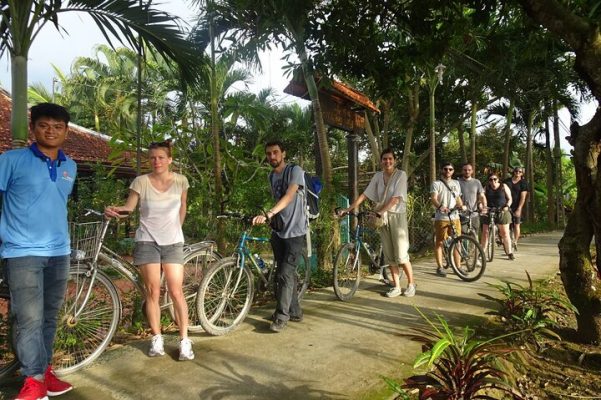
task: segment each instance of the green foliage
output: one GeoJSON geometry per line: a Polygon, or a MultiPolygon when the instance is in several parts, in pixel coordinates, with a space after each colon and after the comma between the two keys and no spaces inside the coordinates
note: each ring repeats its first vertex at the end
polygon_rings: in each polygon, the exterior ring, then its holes
{"type": "Polygon", "coordinates": [[[425,368],[426,372],[406,378],[403,384],[399,385],[388,379],[387,383],[395,392],[406,396],[405,389],[419,389],[419,400],[497,399],[494,395],[503,395],[502,398],[523,399],[522,395],[513,389],[507,381],[508,374],[504,371],[501,360],[516,350],[502,342],[506,335],[486,340],[479,340],[472,329],[465,327],[462,333],[458,335],[453,332],[444,318],[437,316],[438,323],[435,323],[418,310],[429,326],[425,328],[414,328],[414,333],[409,333],[404,335],[415,341],[422,343],[423,352],[415,358],[414,369],[425,368]]]}
{"type": "Polygon", "coordinates": [[[502,297],[498,298],[486,294],[478,293],[483,297],[497,303],[499,309],[486,313],[499,317],[505,330],[509,332],[517,332],[515,339],[523,343],[531,343],[538,344],[540,338],[546,335],[554,338],[561,339],[552,329],[557,326],[556,317],[569,312],[577,313],[576,308],[556,292],[547,288],[547,281],[533,283],[528,271],[526,272],[528,279],[528,287],[507,281],[502,284],[487,284],[499,291],[502,297]]]}

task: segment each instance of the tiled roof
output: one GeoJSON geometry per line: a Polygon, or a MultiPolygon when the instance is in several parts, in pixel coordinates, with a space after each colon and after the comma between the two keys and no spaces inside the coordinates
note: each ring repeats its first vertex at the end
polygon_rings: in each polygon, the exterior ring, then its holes
{"type": "MultiPolygon", "coordinates": [[[[110,137],[105,135],[80,126],[70,122],[68,135],[63,147],[66,154],[78,163],[95,163],[110,164],[109,157],[111,150],[109,143],[110,137]]],[[[0,153],[4,152],[12,148],[12,138],[10,130],[10,118],[12,103],[9,93],[0,87],[0,153]]],[[[124,168],[127,169],[135,164],[135,155],[129,152],[125,152],[122,158],[119,163],[129,165],[124,168]]],[[[30,132],[29,143],[34,139],[30,132]]]]}
{"type": "MultiPolygon", "coordinates": [[[[326,91],[341,96],[350,102],[378,113],[380,112],[376,106],[369,98],[359,91],[341,82],[332,79],[328,84],[320,88],[320,91],[326,91]]],[[[293,80],[287,86],[284,90],[284,92],[295,96],[309,100],[308,91],[304,82],[304,81],[301,82],[293,80]]],[[[317,80],[319,83],[319,78],[317,80]]]]}

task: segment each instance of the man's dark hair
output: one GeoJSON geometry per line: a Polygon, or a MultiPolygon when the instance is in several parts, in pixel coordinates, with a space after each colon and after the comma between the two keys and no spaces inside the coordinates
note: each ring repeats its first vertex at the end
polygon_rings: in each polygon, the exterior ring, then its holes
{"type": "Polygon", "coordinates": [[[70,115],[68,111],[63,107],[59,105],[52,103],[40,103],[36,105],[31,107],[30,119],[32,125],[35,125],[36,121],[42,117],[46,117],[51,118],[58,121],[62,121],[68,124],[70,120],[70,115]]]}
{"type": "Polygon", "coordinates": [[[473,169],[473,166],[471,162],[466,162],[464,163],[463,163],[461,167],[463,168],[464,167],[469,165],[470,167],[471,165],[473,169]]]}
{"type": "Polygon", "coordinates": [[[280,150],[280,151],[284,152],[285,151],[285,147],[282,141],[278,140],[271,140],[267,142],[266,141],[265,148],[266,149],[269,147],[275,146],[279,146],[280,150]]]}
{"type": "Polygon", "coordinates": [[[382,150],[380,157],[380,162],[383,159],[384,155],[388,154],[392,154],[393,158],[397,159],[396,158],[394,152],[392,149],[392,148],[389,147],[382,150]]]}
{"type": "Polygon", "coordinates": [[[449,166],[454,167],[453,164],[453,163],[446,161],[442,163],[440,169],[444,169],[442,168],[449,166]]]}

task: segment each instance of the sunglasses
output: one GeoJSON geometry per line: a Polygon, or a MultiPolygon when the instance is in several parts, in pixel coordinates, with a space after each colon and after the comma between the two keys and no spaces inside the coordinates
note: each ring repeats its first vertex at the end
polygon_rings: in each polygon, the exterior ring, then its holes
{"type": "Polygon", "coordinates": [[[498,178],[490,178],[489,181],[498,181],[498,178]]]}
{"type": "Polygon", "coordinates": [[[514,173],[523,173],[523,171],[521,170],[515,170],[514,173]]]}
{"type": "Polygon", "coordinates": [[[169,140],[164,140],[166,141],[158,142],[151,142],[149,146],[149,149],[161,147],[170,148],[171,146],[171,141],[169,140]]]}
{"type": "Polygon", "coordinates": [[[446,167],[442,169],[445,171],[452,171],[455,169],[453,168],[448,168],[446,167]]]}

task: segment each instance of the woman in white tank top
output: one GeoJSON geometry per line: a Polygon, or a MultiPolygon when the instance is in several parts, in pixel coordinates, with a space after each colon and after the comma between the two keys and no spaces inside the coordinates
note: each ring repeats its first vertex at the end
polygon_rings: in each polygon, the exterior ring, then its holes
{"type": "Polygon", "coordinates": [[[151,357],[165,355],[160,322],[160,305],[161,269],[163,270],[170,296],[173,302],[180,335],[180,360],[190,360],[194,358],[191,341],[187,338],[188,310],[182,289],[183,277],[183,244],[184,240],[182,228],[186,213],[188,182],[186,177],[171,171],[170,166],[172,162],[170,142],[152,143],[149,147],[149,157],[152,169],[151,173],[139,176],[131,184],[128,198],[124,206],[108,206],[105,210],[106,217],[120,217],[133,211],[139,203],[140,225],[136,232],[136,246],[134,252],[134,264],[139,265],[146,289],[146,314],[153,336],[149,353],[151,357]]]}

